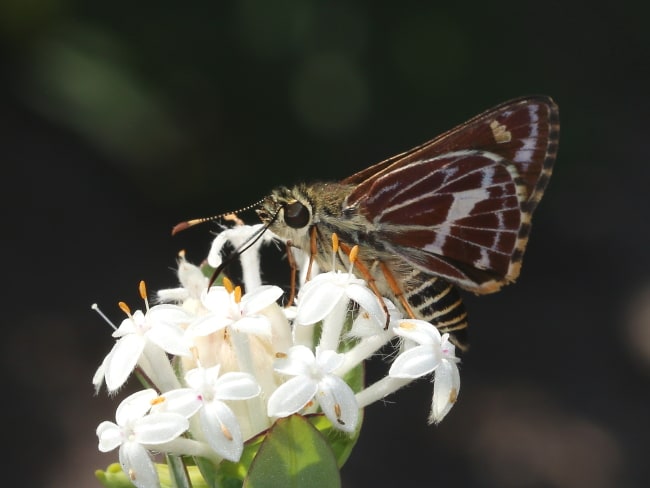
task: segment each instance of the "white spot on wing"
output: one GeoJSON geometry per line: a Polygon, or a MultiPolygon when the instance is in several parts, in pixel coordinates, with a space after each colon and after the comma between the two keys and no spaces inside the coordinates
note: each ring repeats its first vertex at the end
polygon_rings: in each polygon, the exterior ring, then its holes
{"type": "Polygon", "coordinates": [[[521,139],[524,145],[515,153],[514,160],[516,162],[525,163],[529,163],[533,161],[533,154],[539,138],[538,125],[539,118],[537,105],[532,104],[528,106],[530,120],[529,127],[529,133],[527,137],[521,139]]]}

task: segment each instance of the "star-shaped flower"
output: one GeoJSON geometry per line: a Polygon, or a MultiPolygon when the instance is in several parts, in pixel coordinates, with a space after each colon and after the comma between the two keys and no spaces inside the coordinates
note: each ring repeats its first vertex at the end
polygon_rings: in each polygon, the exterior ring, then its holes
{"type": "MultiPolygon", "coordinates": [[[[122,321],[120,327],[113,333],[113,337],[118,339],[104,361],[93,381],[101,381],[102,368],[109,391],[115,391],[121,387],[147,350],[151,352],[151,356],[158,356],[155,348],[177,356],[190,356],[191,352],[181,324],[186,324],[191,320],[191,316],[182,308],[175,305],[163,304],[152,307],[145,313],[138,310],[122,321]]],[[[128,312],[128,307],[123,306],[128,312]]]]}
{"type": "Polygon", "coordinates": [[[457,364],[459,360],[455,355],[455,348],[449,340],[449,333],[441,335],[436,327],[425,321],[412,319],[414,320],[399,320],[395,333],[417,344],[408,348],[395,359],[389,371],[389,376],[399,378],[417,378],[434,372],[434,389],[432,401],[432,407],[429,419],[429,423],[437,423],[441,421],[456,401],[460,387],[460,377],[457,364]]]}
{"type": "Polygon", "coordinates": [[[187,372],[185,379],[189,388],[175,391],[170,399],[173,403],[172,407],[186,413],[199,412],[200,424],[206,441],[220,456],[231,461],[238,461],[243,451],[243,440],[241,430],[237,418],[231,409],[225,402],[229,401],[250,399],[258,395],[261,391],[260,387],[252,375],[241,372],[229,372],[219,376],[220,365],[207,368],[200,367],[187,372]]]}
{"type": "Polygon", "coordinates": [[[138,488],[153,488],[159,486],[159,478],[154,464],[147,449],[171,442],[188,429],[190,423],[182,414],[170,412],[147,414],[158,395],[153,388],[137,392],[124,399],[116,411],[116,422],[104,421],[98,427],[96,432],[99,440],[99,451],[107,452],[119,447],[119,459],[123,470],[131,482],[138,488]]]}
{"type": "Polygon", "coordinates": [[[269,337],[271,333],[271,324],[268,318],[260,312],[273,303],[284,293],[280,287],[272,285],[264,285],[242,296],[240,287],[234,287],[224,279],[225,287],[214,286],[202,293],[201,298],[202,303],[209,313],[196,319],[187,330],[193,336],[205,336],[228,327],[239,332],[269,337]]]}
{"type": "Polygon", "coordinates": [[[336,428],[348,432],[353,432],[357,426],[359,411],[353,391],[342,379],[332,372],[342,364],[345,356],[332,350],[323,350],[317,347],[316,356],[308,347],[297,345],[288,350],[286,357],[276,360],[275,370],[279,373],[293,377],[276,389],[268,400],[268,416],[273,417],[286,417],[301,410],[314,400],[319,403],[324,413],[336,428]]]}

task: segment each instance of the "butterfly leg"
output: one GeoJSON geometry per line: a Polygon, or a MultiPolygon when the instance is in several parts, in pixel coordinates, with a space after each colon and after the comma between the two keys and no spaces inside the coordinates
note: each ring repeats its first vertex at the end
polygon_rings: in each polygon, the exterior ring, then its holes
{"type": "Polygon", "coordinates": [[[291,307],[294,301],[296,293],[296,284],[297,264],[295,258],[291,249],[292,245],[291,241],[287,241],[286,244],[287,260],[290,267],[290,294],[286,304],[285,308],[291,307]]]}
{"type": "MultiPolygon", "coordinates": [[[[384,302],[382,293],[379,290],[375,279],[366,265],[362,263],[359,259],[355,259],[354,262],[355,267],[366,281],[370,288],[379,300],[383,310],[386,315],[386,320],[384,330],[388,329],[390,322],[390,314],[388,308],[384,302]]],[[[352,248],[340,242],[340,247],[343,252],[349,256],[352,248]]]]}
{"type": "Polygon", "coordinates": [[[414,319],[417,317],[412,310],[411,307],[402,290],[390,269],[384,263],[380,261],[379,263],[381,268],[382,273],[394,296],[401,304],[403,306],[404,310],[410,318],[414,319]]]}

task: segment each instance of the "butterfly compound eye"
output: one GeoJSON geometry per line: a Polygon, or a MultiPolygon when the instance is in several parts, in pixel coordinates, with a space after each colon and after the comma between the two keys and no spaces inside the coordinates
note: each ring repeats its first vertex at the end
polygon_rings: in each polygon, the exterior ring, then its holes
{"type": "Polygon", "coordinates": [[[298,201],[294,201],[286,205],[284,209],[284,218],[287,225],[296,229],[304,227],[308,224],[310,217],[310,213],[307,207],[298,201]]]}

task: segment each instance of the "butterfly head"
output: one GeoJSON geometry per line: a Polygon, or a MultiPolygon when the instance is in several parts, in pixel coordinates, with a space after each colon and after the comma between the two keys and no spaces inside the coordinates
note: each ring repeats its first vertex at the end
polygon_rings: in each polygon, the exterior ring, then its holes
{"type": "Polygon", "coordinates": [[[313,206],[309,198],[298,188],[279,187],[263,200],[256,211],[261,221],[274,233],[285,240],[289,240],[297,244],[309,239],[308,232],[313,222],[313,206]]]}

